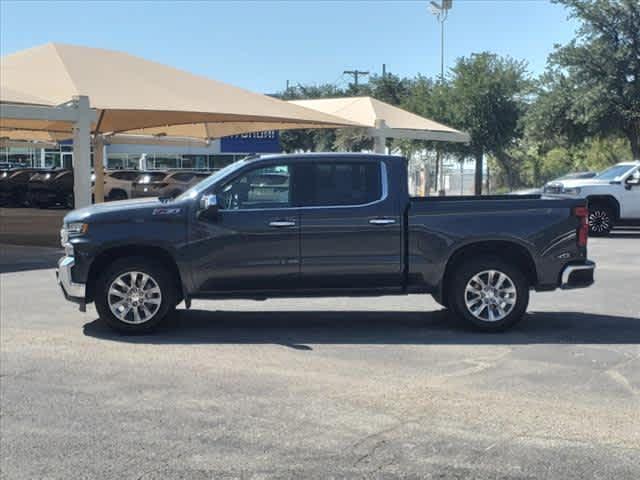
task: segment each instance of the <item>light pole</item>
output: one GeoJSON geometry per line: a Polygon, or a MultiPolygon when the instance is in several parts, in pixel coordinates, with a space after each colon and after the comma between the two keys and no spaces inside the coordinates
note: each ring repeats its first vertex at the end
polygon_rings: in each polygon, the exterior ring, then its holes
{"type": "MultiPolygon", "coordinates": [[[[437,20],[440,24],[441,30],[441,42],[440,83],[442,87],[444,84],[444,24],[448,16],[448,12],[452,7],[452,0],[441,0],[441,2],[432,1],[430,2],[431,8],[431,13],[436,16],[437,20]]],[[[438,194],[442,194],[441,189],[443,177],[441,156],[440,149],[436,148],[436,190],[438,194]]]]}

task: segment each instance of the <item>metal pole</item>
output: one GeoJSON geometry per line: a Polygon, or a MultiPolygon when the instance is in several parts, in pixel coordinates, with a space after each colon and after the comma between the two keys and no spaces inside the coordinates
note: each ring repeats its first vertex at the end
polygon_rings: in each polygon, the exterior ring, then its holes
{"type": "Polygon", "coordinates": [[[100,203],[104,202],[104,139],[102,135],[96,133],[94,137],[94,157],[93,161],[95,177],[94,196],[94,203],[100,203]]]}
{"type": "Polygon", "coordinates": [[[88,96],[79,96],[74,98],[77,116],[73,128],[73,145],[74,199],[76,208],[87,206],[91,204],[90,171],[90,138],[92,113],[89,102],[88,96]]]}
{"type": "Polygon", "coordinates": [[[374,123],[376,131],[376,135],[374,137],[374,153],[385,154],[386,152],[386,138],[382,130],[386,127],[385,121],[381,119],[376,119],[374,123]]]}
{"type": "Polygon", "coordinates": [[[440,21],[441,27],[441,66],[440,79],[442,85],[444,82],[444,19],[440,21]]]}

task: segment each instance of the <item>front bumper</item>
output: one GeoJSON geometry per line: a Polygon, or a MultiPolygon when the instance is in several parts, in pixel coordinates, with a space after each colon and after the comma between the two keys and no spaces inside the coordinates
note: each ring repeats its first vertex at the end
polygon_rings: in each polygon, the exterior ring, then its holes
{"type": "Polygon", "coordinates": [[[58,267],[56,271],[56,275],[58,283],[63,291],[64,295],[67,300],[82,304],[85,304],[86,285],[82,283],[74,283],[72,277],[71,270],[75,263],[74,257],[70,256],[64,256],[58,262],[58,267]]]}
{"type": "Polygon", "coordinates": [[[586,259],[583,263],[567,265],[563,270],[561,276],[560,288],[565,289],[572,289],[588,287],[594,283],[594,279],[595,263],[586,259]]]}

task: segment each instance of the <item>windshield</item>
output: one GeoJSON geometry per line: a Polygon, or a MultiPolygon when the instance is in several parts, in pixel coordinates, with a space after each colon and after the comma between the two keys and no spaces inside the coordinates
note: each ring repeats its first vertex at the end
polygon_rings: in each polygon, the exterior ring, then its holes
{"type": "Polygon", "coordinates": [[[168,174],[165,172],[147,172],[139,175],[137,179],[137,183],[146,183],[162,181],[168,174]]]}
{"type": "Polygon", "coordinates": [[[243,166],[246,160],[242,159],[235,162],[215,172],[207,178],[198,183],[178,196],[176,200],[182,200],[192,198],[205,191],[212,185],[218,182],[222,178],[243,166]]]}
{"type": "Polygon", "coordinates": [[[635,168],[631,165],[616,165],[605,170],[599,174],[595,177],[596,179],[607,180],[614,180],[622,176],[633,168],[635,168]]]}

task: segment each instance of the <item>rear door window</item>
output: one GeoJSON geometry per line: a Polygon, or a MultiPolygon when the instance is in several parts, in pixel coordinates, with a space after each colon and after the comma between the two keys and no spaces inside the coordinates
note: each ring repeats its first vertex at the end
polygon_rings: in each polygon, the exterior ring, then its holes
{"type": "Polygon", "coordinates": [[[300,206],[356,206],[370,203],[381,199],[382,195],[381,167],[379,162],[316,162],[300,168],[300,187],[296,193],[300,206]]]}

